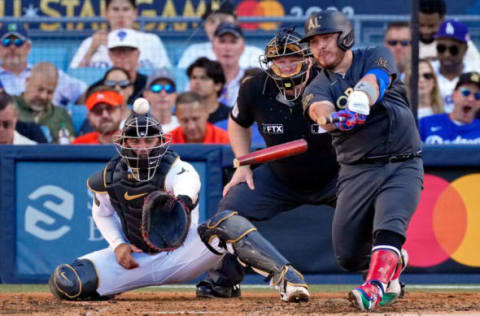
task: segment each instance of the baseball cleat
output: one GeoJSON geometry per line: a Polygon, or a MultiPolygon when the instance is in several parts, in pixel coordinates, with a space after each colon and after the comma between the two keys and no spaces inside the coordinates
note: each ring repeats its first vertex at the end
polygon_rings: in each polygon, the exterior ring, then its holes
{"type": "Polygon", "coordinates": [[[280,291],[280,296],[282,301],[289,302],[308,302],[310,295],[308,291],[304,286],[305,285],[293,285],[286,282],[287,283],[283,290],[280,291]]]}
{"type": "Polygon", "coordinates": [[[400,273],[395,273],[394,277],[389,283],[379,305],[382,306],[386,306],[391,304],[399,298],[403,297],[405,293],[405,284],[400,281],[400,277],[401,273],[405,270],[408,264],[409,257],[407,252],[404,248],[401,251],[401,268],[400,273]]]}
{"type": "Polygon", "coordinates": [[[196,293],[196,298],[233,298],[241,296],[241,292],[240,285],[236,284],[232,286],[223,286],[212,284],[210,282],[202,281],[197,284],[196,293]]]}
{"type": "Polygon", "coordinates": [[[380,302],[382,298],[383,291],[383,287],[381,283],[376,281],[370,281],[356,288],[349,293],[349,299],[354,307],[356,307],[363,311],[370,311],[374,309],[380,302]]]}

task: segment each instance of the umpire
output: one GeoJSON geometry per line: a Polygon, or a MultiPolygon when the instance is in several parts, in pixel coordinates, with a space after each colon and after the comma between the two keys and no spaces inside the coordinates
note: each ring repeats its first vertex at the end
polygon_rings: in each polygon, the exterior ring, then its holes
{"type": "MultiPolygon", "coordinates": [[[[261,57],[261,65],[264,71],[249,79],[241,86],[238,98],[229,118],[228,131],[232,148],[236,157],[242,156],[250,151],[251,141],[249,128],[256,122],[267,147],[302,138],[306,139],[309,145],[308,151],[300,155],[264,164],[253,170],[248,166],[240,166],[235,172],[231,180],[225,187],[218,211],[235,210],[241,215],[253,221],[265,221],[279,214],[305,204],[326,205],[335,206],[335,190],[338,167],[330,136],[319,125],[304,118],[300,96],[303,92],[307,83],[313,79],[318,72],[318,68],[312,68],[307,45],[300,43],[301,37],[294,29],[282,29],[266,46],[265,55],[261,57]]],[[[215,270],[210,270],[207,279],[198,283],[196,292],[198,297],[233,297],[240,296],[239,284],[243,278],[243,269],[232,256],[226,255],[215,270]]]]}
{"type": "Polygon", "coordinates": [[[399,275],[407,264],[408,256],[402,248],[406,238],[406,230],[417,206],[423,181],[423,167],[421,157],[421,143],[413,115],[409,108],[405,90],[395,67],[395,62],[389,50],[384,47],[351,51],[354,41],[352,25],[341,12],[328,10],[314,13],[306,20],[304,41],[308,42],[314,57],[323,70],[307,87],[303,97],[305,114],[315,121],[325,123],[327,118],[332,122],[321,126],[330,131],[340,166],[338,181],[337,202],[332,228],[335,254],[341,267],[351,271],[368,270],[365,283],[352,291],[349,296],[353,304],[362,310],[373,310],[376,306],[392,303],[400,294],[399,275]]]}

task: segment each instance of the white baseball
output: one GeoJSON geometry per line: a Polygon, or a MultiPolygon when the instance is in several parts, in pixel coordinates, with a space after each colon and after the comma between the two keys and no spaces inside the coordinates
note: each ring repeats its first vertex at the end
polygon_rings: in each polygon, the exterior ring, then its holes
{"type": "Polygon", "coordinates": [[[142,115],[146,114],[149,110],[149,102],[144,98],[138,98],[134,101],[133,108],[134,112],[140,115],[142,115]]]}

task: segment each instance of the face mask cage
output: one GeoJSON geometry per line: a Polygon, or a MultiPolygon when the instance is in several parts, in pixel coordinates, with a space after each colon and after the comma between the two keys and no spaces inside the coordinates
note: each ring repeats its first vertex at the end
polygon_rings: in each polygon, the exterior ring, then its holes
{"type": "Polygon", "coordinates": [[[123,129],[122,134],[114,138],[114,144],[117,151],[127,164],[135,180],[142,182],[151,180],[154,176],[162,158],[170,145],[170,141],[162,131],[161,125],[153,118],[147,115],[140,115],[132,114],[127,120],[123,129]],[[143,145],[134,145],[141,143],[143,145]]]}
{"type": "Polygon", "coordinates": [[[297,99],[301,94],[301,89],[297,87],[305,82],[308,65],[307,59],[310,55],[310,51],[307,44],[300,43],[301,37],[291,30],[281,32],[268,43],[264,55],[260,56],[260,63],[262,70],[266,72],[269,77],[273,79],[277,87],[285,98],[292,101],[297,99]],[[279,57],[296,57],[296,60],[287,64],[276,62],[279,57]],[[293,96],[291,91],[294,91],[293,96]]]}

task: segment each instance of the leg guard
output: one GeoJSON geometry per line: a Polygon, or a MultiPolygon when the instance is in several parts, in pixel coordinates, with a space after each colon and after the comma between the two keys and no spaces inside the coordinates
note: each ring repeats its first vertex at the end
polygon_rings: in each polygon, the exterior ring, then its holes
{"type": "Polygon", "coordinates": [[[92,262],[85,259],[78,260],[77,258],[71,265],[67,264],[59,265],[52,274],[49,280],[49,287],[52,294],[58,298],[68,300],[92,300],[105,299],[105,297],[101,297],[96,291],[99,282],[96,270],[92,262]]]}
{"type": "Polygon", "coordinates": [[[372,310],[380,304],[385,293],[387,286],[394,276],[400,260],[400,252],[394,247],[386,245],[384,246],[377,246],[372,249],[372,253],[369,270],[364,284],[350,292],[349,298],[353,305],[363,310],[372,310]]]}
{"type": "Polygon", "coordinates": [[[251,268],[258,273],[268,278],[272,286],[279,287],[285,287],[288,285],[308,288],[301,274],[292,267],[286,258],[281,255],[276,248],[261,235],[250,221],[234,212],[226,210],[218,213],[211,218],[208,222],[199,226],[198,231],[201,239],[213,252],[219,253],[214,248],[220,247],[228,250],[237,256],[240,263],[251,268]],[[212,245],[216,237],[220,241],[219,245],[212,245]]]}

